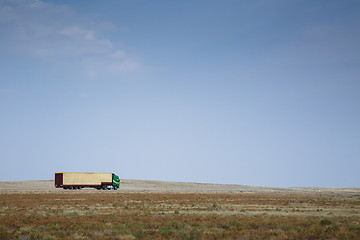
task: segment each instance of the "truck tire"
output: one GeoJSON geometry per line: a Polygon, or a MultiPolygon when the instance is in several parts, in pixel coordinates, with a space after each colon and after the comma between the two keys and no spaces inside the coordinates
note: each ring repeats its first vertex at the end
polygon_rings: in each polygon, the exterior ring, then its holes
{"type": "Polygon", "coordinates": [[[115,190],[117,190],[117,187],[115,186],[112,188],[115,190]]]}

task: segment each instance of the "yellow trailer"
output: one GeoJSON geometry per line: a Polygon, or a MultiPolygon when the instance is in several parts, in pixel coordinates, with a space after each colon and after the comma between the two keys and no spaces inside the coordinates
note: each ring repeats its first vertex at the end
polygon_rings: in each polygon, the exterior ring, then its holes
{"type": "Polygon", "coordinates": [[[55,172],[55,187],[59,188],[60,187],[64,189],[80,189],[85,187],[89,187],[99,189],[112,189],[117,190],[120,181],[118,176],[113,173],[96,173],[74,172],[55,172]]]}

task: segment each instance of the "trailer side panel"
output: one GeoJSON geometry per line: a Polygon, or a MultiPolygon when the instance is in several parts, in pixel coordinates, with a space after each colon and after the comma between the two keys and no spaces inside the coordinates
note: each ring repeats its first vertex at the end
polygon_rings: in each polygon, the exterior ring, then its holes
{"type": "Polygon", "coordinates": [[[80,173],[68,172],[64,172],[63,175],[63,185],[66,186],[100,186],[104,184],[105,183],[111,183],[112,179],[112,173],[80,173]]]}

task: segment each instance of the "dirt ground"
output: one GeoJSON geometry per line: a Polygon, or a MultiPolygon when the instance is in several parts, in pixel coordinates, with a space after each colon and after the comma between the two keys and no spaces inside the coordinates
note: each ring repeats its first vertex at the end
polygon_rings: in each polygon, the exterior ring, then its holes
{"type": "MultiPolygon", "coordinates": [[[[212,184],[202,183],[180,182],[153,181],[147,180],[134,180],[122,179],[120,183],[120,188],[115,192],[124,192],[129,193],[133,192],[137,193],[142,192],[177,193],[249,193],[292,192],[307,192],[330,193],[360,193],[360,188],[281,188],[259,187],[239,185],[212,184]]],[[[7,181],[0,182],[0,193],[39,192],[59,192],[57,193],[72,191],[68,190],[58,189],[54,187],[54,180],[39,180],[35,181],[19,181],[5,182],[7,181]]],[[[72,190],[73,191],[89,192],[98,191],[94,189],[87,188],[80,190],[72,190]]]]}
{"type": "Polygon", "coordinates": [[[73,190],[55,189],[53,180],[7,182],[0,182],[0,239],[161,239],[233,239],[256,240],[270,239],[274,240],[297,239],[360,239],[360,188],[273,188],[232,185],[134,180],[123,179],[120,184],[120,189],[114,191],[89,189],[73,190]]]}
{"type": "MultiPolygon", "coordinates": [[[[360,239],[360,194],[356,193],[280,192],[223,193],[217,192],[190,193],[162,192],[140,192],[102,191],[52,190],[43,192],[37,190],[28,192],[21,191],[16,193],[12,192],[0,193],[0,239],[132,239],[205,239],[281,240],[296,239],[333,239],[356,240],[360,239]]],[[[214,186],[202,186],[202,189],[217,190],[214,186]]],[[[144,189],[149,182],[140,187],[134,190],[144,189]]],[[[154,186],[149,189],[166,189],[154,186]]],[[[44,190],[47,182],[42,182],[44,190]]]]}

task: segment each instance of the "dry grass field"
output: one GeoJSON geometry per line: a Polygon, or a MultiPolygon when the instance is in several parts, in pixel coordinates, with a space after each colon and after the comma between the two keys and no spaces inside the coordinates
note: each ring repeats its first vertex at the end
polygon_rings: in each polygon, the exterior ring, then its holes
{"type": "Polygon", "coordinates": [[[286,189],[277,191],[270,189],[241,191],[217,191],[207,190],[174,192],[168,191],[140,191],[140,187],[133,191],[129,188],[122,191],[70,190],[40,188],[29,191],[12,191],[4,187],[7,183],[0,186],[0,239],[159,239],[360,239],[360,193],[355,189],[351,191],[303,191],[286,189]]]}

